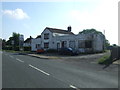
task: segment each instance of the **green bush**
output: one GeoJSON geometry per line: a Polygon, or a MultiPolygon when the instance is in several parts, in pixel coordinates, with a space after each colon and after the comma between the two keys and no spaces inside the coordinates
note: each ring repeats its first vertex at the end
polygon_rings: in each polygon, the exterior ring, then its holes
{"type": "Polygon", "coordinates": [[[12,50],[13,49],[12,46],[8,46],[1,49],[5,50],[12,50]]]}
{"type": "Polygon", "coordinates": [[[31,47],[25,46],[24,49],[24,51],[31,51],[31,47]]]}
{"type": "Polygon", "coordinates": [[[45,51],[48,53],[56,53],[58,51],[54,49],[49,49],[45,51]]]}
{"type": "Polygon", "coordinates": [[[16,51],[19,51],[19,46],[17,46],[13,49],[16,51]]]}
{"type": "Polygon", "coordinates": [[[10,46],[7,46],[1,49],[6,50],[12,50],[19,51],[19,46],[14,47],[10,46]]]}
{"type": "Polygon", "coordinates": [[[98,60],[98,64],[106,64],[111,61],[110,56],[111,55],[106,55],[102,57],[98,60]]]}

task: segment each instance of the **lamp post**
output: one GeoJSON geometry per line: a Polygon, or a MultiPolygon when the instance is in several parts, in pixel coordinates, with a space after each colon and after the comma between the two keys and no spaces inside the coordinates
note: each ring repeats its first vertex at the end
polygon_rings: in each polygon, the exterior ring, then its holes
{"type": "Polygon", "coordinates": [[[23,49],[24,37],[25,36],[21,35],[19,37],[19,50],[22,51],[23,49]]]}
{"type": "Polygon", "coordinates": [[[11,41],[12,47],[13,51],[14,49],[14,40],[11,41]]]}

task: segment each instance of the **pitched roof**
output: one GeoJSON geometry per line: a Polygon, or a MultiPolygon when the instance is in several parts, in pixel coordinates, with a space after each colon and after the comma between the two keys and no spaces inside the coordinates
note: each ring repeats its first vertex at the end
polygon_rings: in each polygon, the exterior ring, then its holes
{"type": "Polygon", "coordinates": [[[48,28],[51,32],[55,33],[68,34],[75,34],[73,32],[69,32],[68,30],[59,29],[46,27],[47,30],[48,28]]]}
{"type": "Polygon", "coordinates": [[[28,43],[32,41],[30,40],[34,38],[31,37],[29,38],[27,38],[24,42],[24,43],[28,43]]]}
{"type": "Polygon", "coordinates": [[[39,35],[35,38],[41,38],[41,35],[39,35]]]}

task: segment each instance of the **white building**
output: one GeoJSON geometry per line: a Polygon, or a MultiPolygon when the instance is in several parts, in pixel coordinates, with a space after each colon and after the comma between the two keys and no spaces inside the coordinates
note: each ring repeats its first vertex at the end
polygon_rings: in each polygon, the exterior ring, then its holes
{"type": "Polygon", "coordinates": [[[23,46],[26,47],[31,47],[31,40],[33,39],[30,35],[30,38],[27,38],[24,42],[23,46]]]}
{"type": "Polygon", "coordinates": [[[71,27],[68,27],[68,30],[57,29],[55,28],[49,28],[47,26],[41,34],[41,37],[33,39],[32,39],[31,43],[32,49],[32,51],[36,51],[39,48],[44,48],[45,50],[50,49],[56,49],[56,50],[63,47],[69,47],[80,51],[81,52],[102,52],[104,49],[104,41],[105,39],[103,35],[99,33],[100,34],[91,33],[85,34],[81,33],[83,34],[79,34],[75,35],[75,34],[71,32],[71,27]]]}
{"type": "Polygon", "coordinates": [[[31,40],[31,50],[33,51],[37,51],[37,49],[42,47],[41,44],[42,43],[41,40],[41,35],[40,35],[35,38],[31,40]]]}

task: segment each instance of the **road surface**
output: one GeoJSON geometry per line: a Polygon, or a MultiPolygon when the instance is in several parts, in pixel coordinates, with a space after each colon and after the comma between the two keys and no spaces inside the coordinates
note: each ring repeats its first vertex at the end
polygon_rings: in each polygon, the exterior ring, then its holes
{"type": "Polygon", "coordinates": [[[90,68],[88,63],[88,67],[87,68],[85,63],[81,63],[81,65],[74,64],[67,62],[62,61],[64,60],[58,60],[42,59],[29,56],[25,55],[16,54],[14,53],[2,52],[2,87],[5,88],[118,88],[118,71],[116,70],[106,70],[95,68],[90,68]]]}

